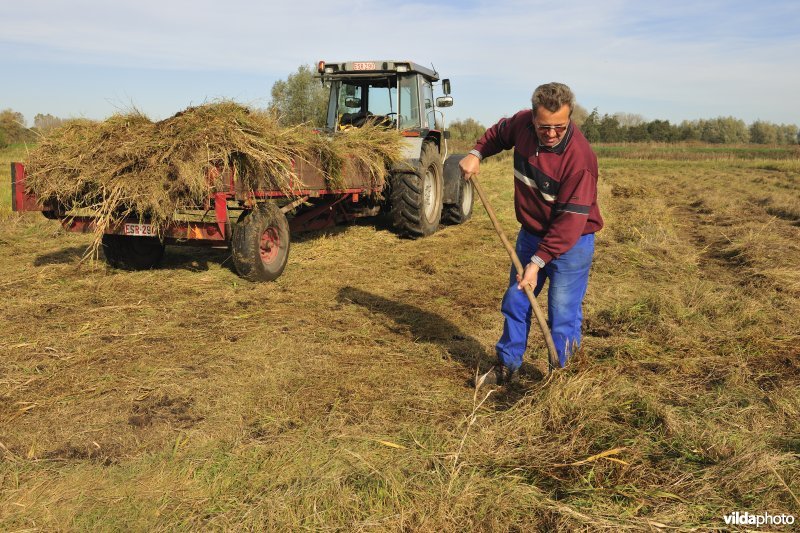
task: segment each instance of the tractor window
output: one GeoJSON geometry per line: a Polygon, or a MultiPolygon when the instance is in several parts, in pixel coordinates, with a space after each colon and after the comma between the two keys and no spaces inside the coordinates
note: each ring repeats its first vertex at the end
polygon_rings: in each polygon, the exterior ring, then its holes
{"type": "Polygon", "coordinates": [[[339,92],[339,104],[338,106],[339,114],[348,113],[356,113],[360,111],[362,107],[362,87],[358,85],[354,85],[343,83],[339,92]]]}
{"type": "Polygon", "coordinates": [[[417,77],[416,74],[400,76],[399,87],[399,127],[403,129],[420,127],[420,120],[419,97],[417,77]]]}
{"type": "Polygon", "coordinates": [[[337,111],[338,123],[343,126],[348,125],[361,125],[366,116],[362,111],[363,105],[363,91],[361,86],[347,83],[342,83],[339,91],[337,107],[337,111]]]}
{"type": "Polygon", "coordinates": [[[338,91],[336,116],[339,127],[348,126],[359,127],[370,121],[393,127],[396,118],[397,100],[397,82],[395,77],[385,77],[383,78],[367,79],[349,82],[342,82],[338,91]]]}
{"type": "MultiPolygon", "coordinates": [[[[389,115],[395,111],[397,107],[397,90],[396,85],[390,86],[382,86],[370,85],[368,92],[368,111],[373,115],[389,115]]],[[[394,118],[393,114],[390,118],[394,118]]]]}
{"type": "Polygon", "coordinates": [[[426,124],[423,126],[433,129],[437,129],[436,120],[436,116],[434,110],[434,104],[432,88],[430,84],[423,81],[421,85],[426,119],[426,124]]]}

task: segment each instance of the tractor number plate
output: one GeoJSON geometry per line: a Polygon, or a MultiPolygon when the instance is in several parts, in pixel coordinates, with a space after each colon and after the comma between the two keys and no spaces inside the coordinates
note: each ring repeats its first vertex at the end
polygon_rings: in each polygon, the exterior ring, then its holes
{"type": "Polygon", "coordinates": [[[359,71],[370,70],[376,70],[376,64],[373,62],[353,62],[353,70],[359,71]]]}
{"type": "Polygon", "coordinates": [[[124,226],[124,235],[141,236],[156,236],[156,232],[152,224],[141,224],[125,223],[124,226]]]}

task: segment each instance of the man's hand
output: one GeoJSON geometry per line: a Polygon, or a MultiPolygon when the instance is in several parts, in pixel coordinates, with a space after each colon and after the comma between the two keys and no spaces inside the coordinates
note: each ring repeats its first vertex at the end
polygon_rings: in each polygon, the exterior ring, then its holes
{"type": "Polygon", "coordinates": [[[540,267],[534,263],[530,263],[525,266],[524,272],[522,278],[518,273],[516,277],[518,282],[517,288],[522,291],[526,285],[530,286],[532,290],[536,287],[538,280],[538,276],[540,269],[540,267]]]}
{"type": "Polygon", "coordinates": [[[461,171],[462,178],[467,181],[468,181],[475,175],[479,174],[480,163],[480,159],[473,154],[469,154],[460,160],[459,166],[461,171]]]}

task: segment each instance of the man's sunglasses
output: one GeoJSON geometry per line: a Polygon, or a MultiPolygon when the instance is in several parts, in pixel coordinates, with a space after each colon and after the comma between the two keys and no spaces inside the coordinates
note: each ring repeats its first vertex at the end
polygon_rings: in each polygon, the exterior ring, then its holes
{"type": "Polygon", "coordinates": [[[548,125],[540,126],[536,125],[537,130],[542,133],[546,133],[549,131],[553,131],[558,134],[563,133],[568,127],[568,123],[563,125],[548,125]]]}

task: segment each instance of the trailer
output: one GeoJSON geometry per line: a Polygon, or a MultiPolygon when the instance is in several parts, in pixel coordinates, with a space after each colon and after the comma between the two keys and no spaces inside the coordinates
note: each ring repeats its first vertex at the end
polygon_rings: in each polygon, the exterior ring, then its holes
{"type": "MultiPolygon", "coordinates": [[[[326,181],[319,162],[294,160],[294,171],[298,181],[286,189],[246,189],[233,168],[208,176],[209,181],[222,184],[199,205],[178,215],[170,224],[159,231],[145,219],[133,218],[122,220],[104,229],[102,248],[105,259],[112,267],[136,270],[155,268],[161,260],[167,245],[226,247],[230,249],[236,271],[250,281],[269,281],[280,277],[288,261],[291,234],[320,229],[387,211],[398,234],[415,238],[430,235],[443,223],[460,224],[471,217],[473,200],[472,185],[461,179],[458,164],[463,155],[448,155],[444,116],[438,108],[453,105],[448,79],[442,82],[445,96],[433,100],[433,86],[439,79],[436,72],[408,61],[367,61],[328,63],[318,63],[318,76],[330,89],[327,126],[320,134],[347,135],[347,129],[377,120],[403,135],[405,163],[389,170],[389,178],[379,185],[361,169],[345,161],[341,180],[334,189],[326,181]]],[[[12,207],[13,211],[38,211],[48,218],[59,220],[66,231],[90,233],[96,231],[97,219],[92,213],[66,210],[61,206],[39,201],[26,185],[25,166],[20,163],[11,163],[12,207]]]]}

